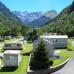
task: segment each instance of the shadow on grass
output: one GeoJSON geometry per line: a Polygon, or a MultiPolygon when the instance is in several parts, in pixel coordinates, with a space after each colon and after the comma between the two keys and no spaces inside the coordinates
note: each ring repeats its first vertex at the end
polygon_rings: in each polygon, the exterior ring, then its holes
{"type": "Polygon", "coordinates": [[[29,53],[22,53],[23,56],[29,56],[30,55],[30,51],[29,53]]]}
{"type": "Polygon", "coordinates": [[[27,41],[27,43],[32,43],[32,41],[27,41]]]}
{"type": "Polygon", "coordinates": [[[23,56],[28,56],[33,52],[31,51],[32,52],[22,53],[23,56]]]}
{"type": "Polygon", "coordinates": [[[2,67],[0,70],[0,72],[13,72],[18,68],[16,67],[2,67]]]}

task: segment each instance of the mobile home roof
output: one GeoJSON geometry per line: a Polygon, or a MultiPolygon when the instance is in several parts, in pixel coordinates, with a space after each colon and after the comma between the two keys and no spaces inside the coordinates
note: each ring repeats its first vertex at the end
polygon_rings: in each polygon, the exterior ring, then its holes
{"type": "Polygon", "coordinates": [[[24,44],[21,42],[5,42],[5,44],[24,44]]]}
{"type": "Polygon", "coordinates": [[[68,38],[68,36],[66,35],[48,35],[50,36],[47,35],[45,36],[40,36],[40,38],[68,38]]]}
{"type": "Polygon", "coordinates": [[[6,54],[17,54],[21,52],[22,51],[16,50],[7,50],[3,53],[6,54]]]}

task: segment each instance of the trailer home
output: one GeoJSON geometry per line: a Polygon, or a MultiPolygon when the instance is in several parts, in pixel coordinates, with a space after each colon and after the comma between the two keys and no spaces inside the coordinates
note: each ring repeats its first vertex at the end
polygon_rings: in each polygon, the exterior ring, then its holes
{"type": "Polygon", "coordinates": [[[6,50],[22,50],[23,48],[23,43],[19,42],[13,42],[9,43],[5,43],[3,49],[6,50]]]}
{"type": "Polygon", "coordinates": [[[44,36],[40,36],[40,38],[45,39],[51,42],[53,42],[54,48],[67,48],[68,40],[68,36],[64,35],[52,35],[46,36],[48,35],[44,36]]]}
{"type": "Polygon", "coordinates": [[[35,49],[39,46],[38,45],[42,40],[45,44],[45,48],[48,49],[49,53],[48,54],[49,57],[53,57],[54,55],[54,48],[53,43],[45,39],[37,39],[39,40],[35,40],[33,43],[33,49],[35,49]]]}
{"type": "Polygon", "coordinates": [[[8,67],[13,66],[11,67],[15,67],[19,66],[19,65],[21,61],[21,51],[15,50],[6,50],[3,54],[3,58],[4,66],[8,67]]]}

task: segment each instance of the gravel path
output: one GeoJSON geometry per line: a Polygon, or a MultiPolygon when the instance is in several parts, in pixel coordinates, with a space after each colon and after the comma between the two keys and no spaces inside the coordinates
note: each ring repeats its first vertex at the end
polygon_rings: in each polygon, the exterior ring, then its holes
{"type": "Polygon", "coordinates": [[[57,71],[51,74],[74,74],[74,58],[72,58],[63,68],[58,71],[57,71]]]}

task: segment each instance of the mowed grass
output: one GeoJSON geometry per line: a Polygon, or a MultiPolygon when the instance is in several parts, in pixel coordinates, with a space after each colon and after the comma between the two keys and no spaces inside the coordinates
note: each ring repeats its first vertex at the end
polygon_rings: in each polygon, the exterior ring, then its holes
{"type": "Polygon", "coordinates": [[[56,49],[61,51],[60,54],[61,58],[59,59],[57,59],[53,60],[53,66],[56,66],[62,63],[69,58],[74,58],[74,45],[72,43],[74,40],[74,39],[68,39],[68,49],[56,49]]]}
{"type": "Polygon", "coordinates": [[[0,74],[27,74],[27,70],[29,62],[29,58],[30,58],[29,54],[27,55],[25,54],[32,51],[32,44],[30,43],[31,44],[27,43],[25,44],[24,45],[24,49],[26,49],[22,51],[22,60],[18,68],[17,68],[13,71],[12,69],[10,72],[10,69],[6,70],[1,70],[0,68],[0,74]]]}
{"type": "Polygon", "coordinates": [[[74,51],[74,43],[71,42],[74,42],[74,39],[68,39],[68,49],[74,51]]]}
{"type": "Polygon", "coordinates": [[[11,38],[13,39],[5,40],[5,42],[10,42],[18,40],[17,38],[11,38]]]}
{"type": "Polygon", "coordinates": [[[5,42],[0,42],[0,44],[2,44],[6,42],[10,42],[15,41],[18,39],[16,38],[12,38],[8,40],[3,41],[5,42]]]}
{"type": "Polygon", "coordinates": [[[74,51],[67,51],[67,49],[60,49],[61,53],[60,51],[60,57],[61,55],[60,59],[54,59],[53,62],[53,66],[56,66],[62,63],[69,58],[70,58],[74,57],[74,51]]]}
{"type": "Polygon", "coordinates": [[[26,51],[25,49],[25,53],[30,53],[33,49],[33,44],[31,43],[25,43],[24,48],[25,46],[26,51]]]}

